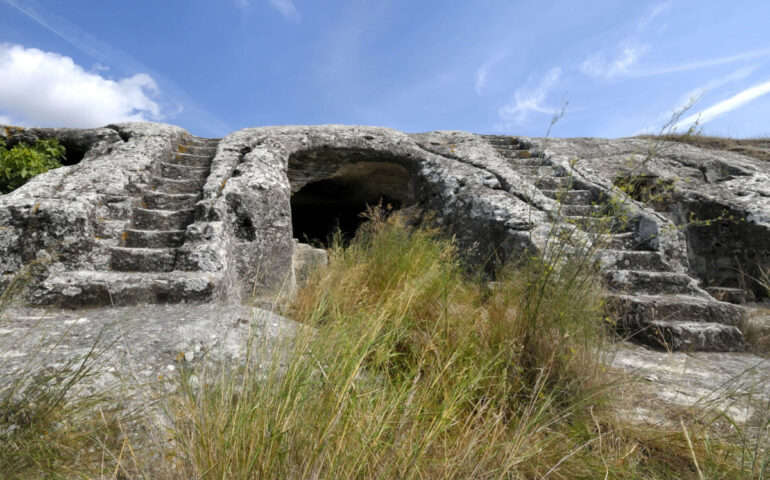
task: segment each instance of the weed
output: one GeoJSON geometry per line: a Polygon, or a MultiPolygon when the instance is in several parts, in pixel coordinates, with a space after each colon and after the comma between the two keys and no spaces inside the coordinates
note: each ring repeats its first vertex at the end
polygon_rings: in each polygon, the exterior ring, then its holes
{"type": "Polygon", "coordinates": [[[0,194],[9,193],[22,185],[35,176],[46,172],[51,169],[61,167],[61,162],[64,158],[65,150],[56,139],[38,140],[31,146],[23,142],[14,145],[11,149],[7,149],[4,140],[0,138],[0,194]]]}

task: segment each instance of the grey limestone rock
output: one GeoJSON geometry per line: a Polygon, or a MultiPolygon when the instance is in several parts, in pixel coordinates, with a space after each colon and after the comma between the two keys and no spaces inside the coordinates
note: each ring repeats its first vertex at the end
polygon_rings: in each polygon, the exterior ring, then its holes
{"type": "Polygon", "coordinates": [[[249,128],[216,140],[193,137],[180,128],[162,124],[130,123],[89,130],[0,128],[10,142],[58,137],[71,153],[66,166],[41,175],[8,195],[0,196],[0,267],[4,282],[34,261],[39,264],[26,300],[34,304],[74,307],[150,303],[234,303],[275,300],[279,292],[293,292],[311,264],[323,262],[321,252],[303,244],[322,245],[337,225],[348,236],[355,230],[367,205],[413,206],[432,215],[454,235],[469,261],[485,266],[491,276],[501,263],[517,255],[546,251],[555,235],[569,239],[568,249],[595,246],[604,275],[608,300],[621,330],[641,341],[675,349],[735,350],[743,347],[740,331],[747,317],[740,306],[718,301],[707,292],[742,291],[719,299],[766,297],[756,279],[770,268],[770,254],[762,239],[770,235],[770,167],[745,156],[641,139],[548,139],[478,135],[456,131],[409,134],[386,128],[330,125],[249,128]],[[623,179],[634,178],[651,197],[621,188],[623,179]]]}
{"type": "Polygon", "coordinates": [[[294,274],[295,281],[298,287],[304,286],[307,282],[312,271],[320,267],[327,265],[329,260],[326,250],[319,248],[315,248],[307,244],[296,242],[293,258],[294,274]]]}

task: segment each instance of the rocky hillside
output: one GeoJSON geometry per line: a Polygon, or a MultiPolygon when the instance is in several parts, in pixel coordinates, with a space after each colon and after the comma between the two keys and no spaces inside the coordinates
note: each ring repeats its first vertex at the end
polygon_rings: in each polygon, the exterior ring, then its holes
{"type": "Polygon", "coordinates": [[[384,128],[335,126],[251,128],[217,139],[196,138],[176,126],[135,122],[91,130],[0,128],[7,144],[56,137],[68,150],[65,166],[39,176],[0,199],[0,273],[5,284],[33,262],[35,281],[25,300],[33,305],[68,307],[170,303],[239,303],[292,292],[309,264],[323,259],[322,244],[338,224],[345,234],[354,231],[367,205],[414,206],[432,213],[456,238],[470,260],[485,267],[491,276],[502,261],[533,252],[547,254],[557,238],[571,238],[568,249],[595,248],[605,281],[608,312],[620,330],[642,343],[668,349],[731,351],[744,349],[743,333],[748,318],[742,304],[767,298],[766,276],[770,268],[770,163],[750,156],[656,139],[552,139],[478,135],[455,131],[409,134],[384,128]]]}

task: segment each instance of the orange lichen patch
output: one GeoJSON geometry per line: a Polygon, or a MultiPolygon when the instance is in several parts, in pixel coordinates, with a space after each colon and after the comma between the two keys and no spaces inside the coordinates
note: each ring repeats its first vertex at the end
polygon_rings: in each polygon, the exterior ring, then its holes
{"type": "Polygon", "coordinates": [[[527,150],[517,151],[517,158],[528,159],[526,158],[531,158],[531,153],[527,150]]]}
{"type": "Polygon", "coordinates": [[[180,144],[179,146],[178,144],[178,153],[187,153],[188,149],[188,147],[180,144]]]}
{"type": "Polygon", "coordinates": [[[225,188],[227,181],[227,179],[223,180],[220,187],[220,191],[221,191],[225,188]]]}
{"type": "Polygon", "coordinates": [[[128,235],[127,231],[123,231],[121,235],[121,243],[125,243],[127,241],[128,235]]]}
{"type": "Polygon", "coordinates": [[[13,134],[20,133],[24,131],[24,128],[20,127],[9,126],[5,126],[4,129],[5,136],[10,138],[13,134]]]}
{"type": "Polygon", "coordinates": [[[33,208],[32,211],[33,214],[37,213],[38,209],[39,211],[40,203],[36,203],[33,208]]]}

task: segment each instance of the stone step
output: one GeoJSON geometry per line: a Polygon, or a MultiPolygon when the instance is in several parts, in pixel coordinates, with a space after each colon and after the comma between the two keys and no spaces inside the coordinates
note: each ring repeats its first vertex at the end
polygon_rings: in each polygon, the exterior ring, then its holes
{"type": "Polygon", "coordinates": [[[161,165],[161,177],[165,178],[184,179],[205,180],[209,173],[209,168],[193,167],[186,165],[162,162],[161,165]]]}
{"type": "Polygon", "coordinates": [[[154,230],[143,230],[127,229],[122,236],[123,246],[130,248],[173,248],[181,246],[184,242],[185,236],[185,230],[170,230],[166,231],[154,230]]]}
{"type": "Polygon", "coordinates": [[[746,348],[741,331],[736,327],[717,323],[701,322],[676,322],[652,321],[648,328],[636,335],[637,340],[646,344],[669,351],[714,351],[718,352],[735,351],[744,351],[746,348]]]}
{"type": "Polygon", "coordinates": [[[623,217],[605,216],[562,216],[563,220],[568,223],[575,225],[584,230],[590,232],[597,234],[611,234],[636,231],[636,223],[623,217]]]}
{"type": "Polygon", "coordinates": [[[204,144],[197,145],[187,144],[180,144],[177,148],[177,153],[184,154],[205,156],[212,157],[214,156],[217,150],[217,145],[211,145],[211,146],[204,144]]]}
{"type": "Polygon", "coordinates": [[[519,157],[511,162],[516,166],[552,166],[549,160],[537,157],[525,158],[519,157]]]}
{"type": "Polygon", "coordinates": [[[180,153],[174,153],[167,161],[167,163],[186,165],[191,167],[208,168],[210,167],[212,159],[212,155],[196,155],[180,153]]]}
{"type": "Polygon", "coordinates": [[[545,177],[568,178],[566,177],[556,177],[556,173],[558,172],[558,168],[551,165],[545,166],[520,165],[516,164],[514,169],[523,176],[533,179],[544,179],[545,177]]]}
{"type": "Polygon", "coordinates": [[[492,141],[495,140],[514,140],[518,138],[513,136],[508,135],[498,134],[479,134],[478,136],[484,139],[492,141]]]}
{"type": "Polygon", "coordinates": [[[572,190],[575,185],[574,178],[569,176],[558,177],[556,176],[548,176],[540,178],[530,178],[531,181],[540,189],[544,191],[568,191],[572,190]]]}
{"type": "Polygon", "coordinates": [[[195,204],[199,196],[198,194],[171,194],[154,191],[145,191],[142,196],[143,208],[157,210],[179,210],[192,208],[195,204]]]}
{"type": "Polygon", "coordinates": [[[739,306],[704,298],[676,295],[629,295],[609,294],[606,298],[608,313],[616,322],[619,331],[639,342],[658,348],[677,350],[738,351],[744,348],[741,330],[747,323],[748,319],[747,311],[739,306]]]}
{"type": "Polygon", "coordinates": [[[139,230],[181,230],[185,228],[194,221],[194,209],[176,210],[158,210],[138,208],[134,210],[133,221],[133,226],[139,230]]]}
{"type": "Polygon", "coordinates": [[[218,144],[221,140],[221,138],[206,138],[189,135],[184,138],[183,144],[193,144],[197,145],[199,144],[210,145],[214,145],[218,144]]]}
{"type": "Polygon", "coordinates": [[[488,141],[491,144],[496,147],[501,146],[517,146],[521,145],[521,141],[518,137],[514,137],[502,135],[481,135],[481,137],[488,141]]]}
{"type": "Polygon", "coordinates": [[[176,254],[174,249],[170,248],[139,248],[111,247],[111,269],[115,271],[142,272],[169,272],[174,270],[176,254]]]}
{"type": "Polygon", "coordinates": [[[719,287],[709,287],[705,289],[711,296],[720,301],[736,304],[746,304],[749,300],[749,295],[747,291],[741,288],[719,287]]]}
{"type": "Polygon", "coordinates": [[[496,150],[513,151],[523,151],[528,149],[523,145],[517,141],[508,139],[501,141],[495,140],[490,141],[490,142],[496,150]]]}
{"type": "Polygon", "coordinates": [[[651,271],[661,272],[670,271],[670,266],[666,263],[658,252],[646,251],[620,250],[606,249],[600,252],[600,260],[603,269],[622,270],[628,270],[651,271]]]}
{"type": "Polygon", "coordinates": [[[582,204],[575,204],[567,203],[561,205],[561,214],[567,216],[598,216],[607,208],[602,205],[594,205],[590,204],[586,205],[582,204]]]}
{"type": "Polygon", "coordinates": [[[509,160],[515,165],[549,166],[552,164],[540,158],[534,157],[529,150],[513,149],[502,149],[496,146],[496,150],[500,156],[509,160]],[[530,160],[532,162],[526,162],[526,160],[530,160]]]}
{"type": "Polygon", "coordinates": [[[706,292],[699,288],[696,281],[685,274],[670,272],[660,272],[637,270],[626,270],[615,269],[603,271],[603,275],[607,288],[611,291],[629,294],[649,295],[666,294],[688,295],[696,297],[711,299],[706,292]]]}
{"type": "Polygon", "coordinates": [[[187,179],[179,180],[161,177],[152,177],[151,182],[152,190],[157,192],[175,194],[199,194],[202,188],[203,182],[201,181],[187,179]]]}
{"type": "Polygon", "coordinates": [[[574,190],[556,189],[554,190],[544,189],[540,191],[546,196],[554,199],[558,199],[562,204],[569,205],[587,205],[595,200],[595,193],[589,190],[574,190]]]}
{"type": "Polygon", "coordinates": [[[119,306],[149,303],[205,303],[215,300],[215,293],[221,281],[221,274],[215,273],[186,272],[142,273],[91,271],[71,271],[53,275],[28,291],[27,299],[32,305],[66,308],[77,308],[114,305],[119,306]]]}

